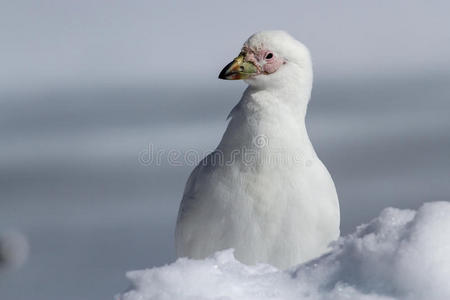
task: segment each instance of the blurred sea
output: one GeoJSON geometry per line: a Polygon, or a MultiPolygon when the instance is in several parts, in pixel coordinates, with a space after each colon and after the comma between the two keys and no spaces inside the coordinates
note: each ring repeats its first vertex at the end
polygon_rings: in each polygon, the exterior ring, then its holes
{"type": "MultiPolygon", "coordinates": [[[[1,300],[63,300],[110,299],[113,294],[127,288],[126,271],[165,264],[174,260],[173,233],[178,206],[186,180],[193,166],[189,164],[171,165],[164,158],[159,165],[145,165],[138,158],[150,145],[156,149],[181,152],[193,149],[205,154],[217,145],[226,126],[225,118],[242,93],[244,85],[219,83],[213,87],[196,87],[176,88],[163,85],[156,87],[136,86],[72,87],[49,91],[2,94],[0,100],[0,229],[18,228],[28,236],[31,250],[28,263],[19,271],[0,274],[1,300]]],[[[425,201],[450,200],[450,73],[358,78],[320,78],[316,80],[307,120],[310,136],[320,157],[329,169],[335,181],[340,198],[343,234],[349,233],[358,225],[377,215],[385,207],[416,208],[425,201]]]]}

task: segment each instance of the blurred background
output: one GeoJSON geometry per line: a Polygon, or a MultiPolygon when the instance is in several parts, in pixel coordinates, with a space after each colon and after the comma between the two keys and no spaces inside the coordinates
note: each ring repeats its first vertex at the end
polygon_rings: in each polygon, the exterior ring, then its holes
{"type": "Polygon", "coordinates": [[[385,207],[416,208],[425,201],[449,200],[450,188],[450,3],[445,1],[320,1],[165,1],[0,1],[0,231],[19,231],[28,239],[29,257],[21,270],[0,271],[0,299],[5,300],[108,299],[127,288],[126,271],[167,264],[174,260],[173,232],[178,207],[186,179],[193,167],[193,162],[168,163],[169,150],[181,154],[193,149],[204,155],[215,148],[226,126],[225,118],[245,88],[244,82],[218,81],[217,74],[239,51],[242,44],[250,34],[263,29],[285,29],[311,49],[315,68],[315,83],[307,121],[313,144],[334,178],[340,198],[343,235],[352,232],[356,226],[373,218],[385,207]],[[150,161],[151,152],[163,153],[158,164],[150,161]]]}

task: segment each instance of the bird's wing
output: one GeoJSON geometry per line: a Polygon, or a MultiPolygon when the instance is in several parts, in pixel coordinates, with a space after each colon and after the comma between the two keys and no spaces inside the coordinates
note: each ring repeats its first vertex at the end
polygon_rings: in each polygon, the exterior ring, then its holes
{"type": "Polygon", "coordinates": [[[212,152],[200,162],[190,175],[186,184],[178,213],[177,222],[175,233],[175,240],[177,256],[182,257],[180,256],[192,255],[192,252],[187,252],[186,248],[191,236],[192,230],[196,231],[199,229],[196,225],[201,224],[198,214],[199,212],[199,208],[205,205],[204,201],[209,201],[211,194],[215,187],[215,185],[212,181],[212,174],[218,165],[212,163],[212,152]]]}
{"type": "Polygon", "coordinates": [[[181,203],[179,207],[178,215],[177,219],[177,223],[181,222],[182,219],[189,206],[191,205],[194,200],[195,202],[195,188],[197,179],[198,179],[201,167],[199,164],[192,172],[189,177],[186,183],[181,203]]]}
{"type": "Polygon", "coordinates": [[[178,213],[177,224],[181,222],[187,211],[193,206],[194,206],[199,199],[199,189],[205,184],[201,184],[208,176],[213,171],[216,166],[213,162],[213,156],[215,152],[213,152],[206,156],[196,167],[192,172],[189,177],[186,183],[181,203],[179,209],[178,213]]]}

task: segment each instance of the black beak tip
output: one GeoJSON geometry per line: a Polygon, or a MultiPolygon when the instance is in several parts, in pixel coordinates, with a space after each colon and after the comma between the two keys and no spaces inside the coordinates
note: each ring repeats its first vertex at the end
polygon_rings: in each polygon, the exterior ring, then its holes
{"type": "Polygon", "coordinates": [[[218,77],[220,79],[226,79],[226,70],[225,69],[221,71],[218,77]]]}
{"type": "Polygon", "coordinates": [[[233,64],[233,62],[231,62],[223,68],[218,77],[220,79],[228,80],[227,79],[229,78],[227,78],[230,74],[229,70],[233,64]]]}

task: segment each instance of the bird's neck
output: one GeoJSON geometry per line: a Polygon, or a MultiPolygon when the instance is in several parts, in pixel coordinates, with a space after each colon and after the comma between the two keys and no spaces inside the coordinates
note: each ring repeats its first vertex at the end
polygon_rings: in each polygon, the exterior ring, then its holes
{"type": "Polygon", "coordinates": [[[284,106],[290,110],[304,121],[308,104],[311,94],[313,78],[312,72],[303,72],[292,66],[289,73],[289,77],[283,74],[271,78],[271,80],[248,82],[250,83],[243,95],[241,102],[251,103],[268,107],[273,106],[284,106]]]}
{"type": "Polygon", "coordinates": [[[249,116],[258,116],[261,118],[279,118],[280,121],[287,117],[293,117],[298,120],[298,123],[304,125],[309,100],[311,95],[312,81],[308,80],[302,81],[296,81],[290,82],[290,79],[285,79],[282,84],[276,85],[269,85],[262,87],[249,85],[245,91],[239,105],[241,106],[242,112],[249,116]]]}
{"type": "Polygon", "coordinates": [[[231,114],[232,118],[229,124],[220,146],[233,149],[244,144],[248,147],[253,147],[255,139],[259,138],[270,140],[271,145],[288,150],[290,147],[301,148],[310,148],[310,141],[306,130],[305,121],[306,110],[309,98],[310,89],[306,90],[298,87],[287,86],[283,88],[266,88],[262,89],[254,86],[249,86],[246,90],[241,100],[231,114]]]}

